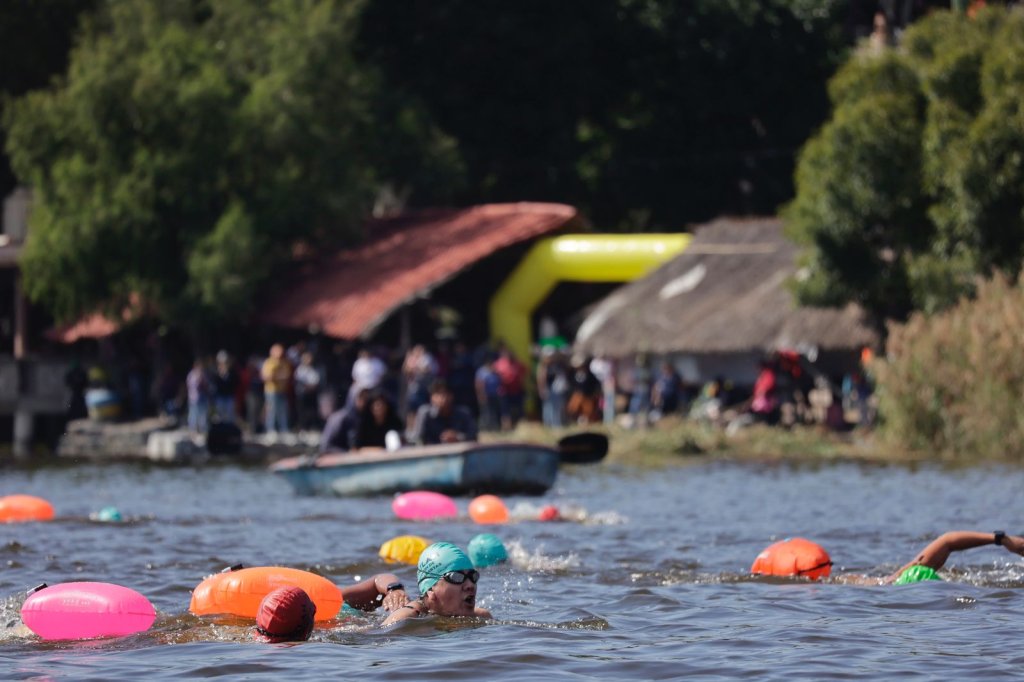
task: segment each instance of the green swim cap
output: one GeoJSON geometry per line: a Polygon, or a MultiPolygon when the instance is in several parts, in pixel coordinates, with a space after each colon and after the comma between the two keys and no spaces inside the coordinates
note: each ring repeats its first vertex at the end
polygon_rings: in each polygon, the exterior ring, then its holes
{"type": "Polygon", "coordinates": [[[451,571],[470,570],[474,569],[473,561],[457,546],[449,542],[437,542],[427,547],[420,556],[418,563],[417,578],[420,594],[423,595],[432,588],[444,574],[451,571]]]}
{"type": "Polygon", "coordinates": [[[473,564],[478,568],[483,568],[507,561],[508,557],[506,549],[500,538],[490,533],[477,534],[468,544],[468,552],[473,564]]]}
{"type": "Polygon", "coordinates": [[[941,581],[942,579],[934,569],[930,567],[922,565],[913,565],[904,570],[895,582],[894,585],[903,585],[930,580],[937,580],[941,581]]]}

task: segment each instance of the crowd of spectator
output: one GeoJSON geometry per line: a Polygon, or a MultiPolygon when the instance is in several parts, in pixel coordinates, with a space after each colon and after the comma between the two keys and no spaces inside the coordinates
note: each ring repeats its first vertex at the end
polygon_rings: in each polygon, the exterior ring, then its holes
{"type": "MultiPolygon", "coordinates": [[[[645,426],[673,414],[723,425],[761,422],[769,424],[822,423],[838,429],[850,422],[870,423],[874,417],[870,383],[864,371],[851,372],[835,385],[807,370],[797,353],[783,352],[766,356],[752,391],[739,391],[720,376],[700,386],[685,382],[672,362],[637,354],[625,363],[601,356],[587,357],[562,346],[549,345],[538,348],[532,370],[505,345],[472,347],[458,340],[414,345],[403,355],[388,348],[337,343],[328,346],[314,338],[289,344],[273,343],[266,352],[237,357],[226,350],[195,358],[187,374],[178,377],[168,363],[152,383],[153,403],[160,414],[176,420],[196,434],[206,433],[214,424],[233,424],[251,435],[265,434],[271,438],[298,432],[321,434],[321,451],[393,446],[404,443],[424,444],[476,438],[479,431],[510,431],[532,405],[545,426],[555,428],[617,422],[630,426],[645,426]]],[[[103,384],[102,374],[74,363],[66,379],[73,398],[68,417],[83,417],[82,394],[88,387],[103,384]]],[[[125,416],[135,418],[143,408],[133,405],[125,416]]]]}

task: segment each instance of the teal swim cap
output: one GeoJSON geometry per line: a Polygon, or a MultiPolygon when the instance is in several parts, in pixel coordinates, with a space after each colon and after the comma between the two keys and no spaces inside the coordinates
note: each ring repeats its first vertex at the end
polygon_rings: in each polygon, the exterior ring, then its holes
{"type": "Polygon", "coordinates": [[[895,582],[894,585],[903,585],[930,580],[936,580],[941,581],[942,579],[934,569],[930,567],[922,565],[913,565],[904,570],[895,582]]]}
{"type": "Polygon", "coordinates": [[[449,542],[437,542],[427,547],[420,556],[417,569],[417,578],[420,594],[423,595],[432,588],[445,573],[453,571],[468,570],[474,569],[473,561],[457,546],[449,542]]]}
{"type": "Polygon", "coordinates": [[[468,552],[473,564],[478,568],[483,568],[507,561],[508,557],[506,549],[500,538],[490,533],[477,534],[468,544],[468,552]]]}
{"type": "Polygon", "coordinates": [[[95,513],[90,514],[90,520],[106,522],[119,522],[123,520],[121,513],[116,507],[108,506],[95,513]]]}

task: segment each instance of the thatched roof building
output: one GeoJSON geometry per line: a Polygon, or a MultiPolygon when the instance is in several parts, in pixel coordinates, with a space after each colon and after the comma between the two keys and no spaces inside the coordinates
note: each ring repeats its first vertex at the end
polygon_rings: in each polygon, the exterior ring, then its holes
{"type": "Polygon", "coordinates": [[[852,304],[843,309],[797,307],[787,283],[797,272],[798,247],[783,236],[781,220],[773,218],[720,219],[696,229],[694,239],[682,253],[647,276],[619,288],[595,307],[578,329],[575,345],[580,352],[624,357],[635,353],[704,355],[713,354],[759,354],[780,348],[850,351],[877,344],[878,336],[861,310],[852,304]]]}

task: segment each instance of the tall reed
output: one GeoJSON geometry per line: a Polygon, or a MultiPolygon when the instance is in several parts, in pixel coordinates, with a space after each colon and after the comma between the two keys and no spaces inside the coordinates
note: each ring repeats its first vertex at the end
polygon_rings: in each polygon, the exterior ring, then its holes
{"type": "Polygon", "coordinates": [[[890,326],[885,359],[874,362],[871,369],[875,373],[884,438],[905,448],[927,452],[944,459],[1024,461],[1024,287],[1001,276],[979,282],[975,298],[961,300],[955,307],[936,315],[915,314],[906,324],[890,326]]]}

